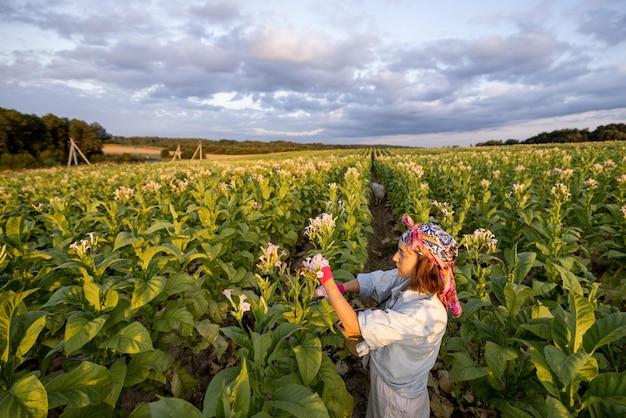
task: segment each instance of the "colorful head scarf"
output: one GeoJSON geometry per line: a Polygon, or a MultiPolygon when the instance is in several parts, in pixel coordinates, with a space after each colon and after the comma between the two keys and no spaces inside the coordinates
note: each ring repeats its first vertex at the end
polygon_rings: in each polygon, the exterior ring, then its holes
{"type": "Polygon", "coordinates": [[[439,226],[433,223],[419,224],[414,224],[413,220],[407,215],[403,215],[402,223],[410,227],[402,236],[401,240],[413,250],[419,250],[432,262],[439,266],[441,273],[440,279],[443,286],[443,291],[437,295],[438,297],[455,318],[461,316],[462,310],[457,296],[454,278],[454,262],[458,254],[458,244],[453,237],[446,232],[439,226]]]}

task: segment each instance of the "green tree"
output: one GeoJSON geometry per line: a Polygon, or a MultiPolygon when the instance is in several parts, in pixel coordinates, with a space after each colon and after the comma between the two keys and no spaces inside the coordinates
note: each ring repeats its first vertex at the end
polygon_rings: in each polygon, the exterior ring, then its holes
{"type": "Polygon", "coordinates": [[[102,154],[102,139],[98,136],[98,132],[92,127],[83,121],[74,119],[69,123],[69,136],[74,140],[76,144],[81,150],[84,153],[88,156],[94,154],[102,154]]]}

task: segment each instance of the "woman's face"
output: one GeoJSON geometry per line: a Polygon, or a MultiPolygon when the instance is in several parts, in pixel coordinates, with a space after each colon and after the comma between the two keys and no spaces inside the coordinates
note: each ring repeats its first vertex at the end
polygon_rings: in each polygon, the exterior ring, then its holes
{"type": "Polygon", "coordinates": [[[418,253],[412,250],[408,245],[401,241],[400,241],[398,245],[398,251],[393,255],[393,260],[396,264],[398,271],[399,277],[409,278],[412,274],[415,269],[417,263],[418,257],[418,253]]]}

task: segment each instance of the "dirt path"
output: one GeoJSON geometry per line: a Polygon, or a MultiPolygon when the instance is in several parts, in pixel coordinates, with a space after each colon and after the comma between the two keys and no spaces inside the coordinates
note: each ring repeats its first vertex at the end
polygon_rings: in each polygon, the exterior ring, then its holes
{"type": "MultiPolygon", "coordinates": [[[[372,221],[373,233],[368,233],[368,259],[364,268],[364,272],[370,272],[378,270],[387,270],[395,268],[395,264],[392,258],[397,249],[397,240],[399,235],[394,229],[395,223],[392,212],[386,199],[377,205],[372,195],[370,202],[370,210],[372,214],[372,221]]],[[[343,376],[347,389],[353,397],[354,403],[353,418],[362,418],[366,416],[367,399],[369,391],[369,370],[362,368],[361,361],[349,356],[344,360],[349,369],[343,376]]],[[[354,307],[372,306],[371,301],[363,300],[357,296],[349,295],[350,301],[354,307]]],[[[372,172],[372,181],[378,181],[372,172]]]]}

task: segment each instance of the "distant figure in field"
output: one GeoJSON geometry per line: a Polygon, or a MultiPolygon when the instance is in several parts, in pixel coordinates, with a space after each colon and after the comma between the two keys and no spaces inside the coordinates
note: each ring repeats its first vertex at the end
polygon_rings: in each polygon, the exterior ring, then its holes
{"type": "Polygon", "coordinates": [[[383,185],[376,182],[372,182],[371,184],[371,188],[374,195],[375,203],[377,205],[381,204],[384,201],[385,197],[385,190],[383,185]]]}

